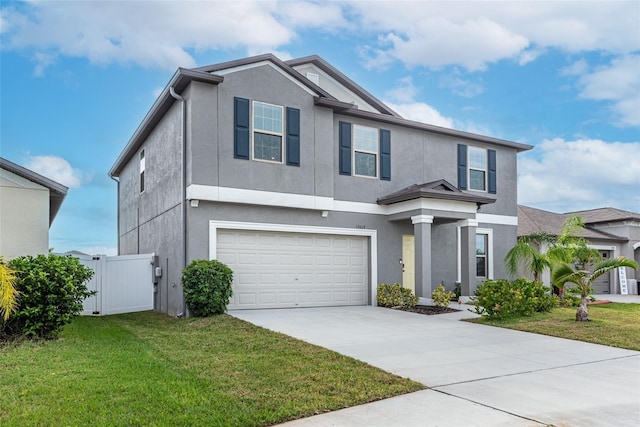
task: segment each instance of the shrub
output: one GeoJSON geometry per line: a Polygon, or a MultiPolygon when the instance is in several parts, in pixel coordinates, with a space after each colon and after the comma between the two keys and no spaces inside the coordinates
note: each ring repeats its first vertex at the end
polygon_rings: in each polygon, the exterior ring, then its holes
{"type": "Polygon", "coordinates": [[[228,266],[216,260],[195,260],[182,270],[182,282],[185,300],[191,315],[198,317],[207,317],[212,315],[221,314],[225,312],[230,299],[232,295],[232,290],[233,272],[228,266]]]}
{"type": "Polygon", "coordinates": [[[503,279],[498,280],[489,280],[484,282],[475,290],[476,303],[475,313],[491,318],[502,319],[510,317],[531,315],[536,312],[547,312],[558,305],[557,296],[549,294],[549,289],[539,282],[520,279],[510,282],[503,279]]]}
{"type": "Polygon", "coordinates": [[[447,292],[442,282],[436,289],[432,291],[432,299],[435,305],[441,307],[448,307],[450,303],[451,299],[455,298],[455,292],[451,291],[447,292]]]}
{"type": "Polygon", "coordinates": [[[401,307],[410,308],[415,306],[418,301],[418,296],[417,298],[409,288],[403,288],[398,282],[393,284],[379,284],[377,288],[377,294],[376,298],[378,306],[387,307],[401,307]]]}
{"type": "Polygon", "coordinates": [[[81,264],[78,259],[68,256],[50,254],[45,255],[17,257],[9,262],[9,267],[17,272],[16,287],[19,293],[15,312],[4,325],[4,332],[10,335],[23,335],[27,337],[50,338],[54,337],[64,325],[69,323],[82,312],[84,299],[95,294],[95,291],[89,291],[85,284],[93,275],[93,270],[81,264]]]}

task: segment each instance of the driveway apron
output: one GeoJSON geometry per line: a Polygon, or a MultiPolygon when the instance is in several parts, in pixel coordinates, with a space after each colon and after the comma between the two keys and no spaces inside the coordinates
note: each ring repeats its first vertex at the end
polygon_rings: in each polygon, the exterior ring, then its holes
{"type": "Polygon", "coordinates": [[[640,352],[464,322],[459,319],[476,316],[465,310],[456,313],[429,316],[370,306],[231,311],[231,315],[271,330],[277,331],[358,359],[392,373],[423,383],[431,389],[292,422],[288,426],[344,425],[349,426],[417,426],[421,425],[466,426],[527,425],[586,426],[637,426],[640,421],[640,352]]]}

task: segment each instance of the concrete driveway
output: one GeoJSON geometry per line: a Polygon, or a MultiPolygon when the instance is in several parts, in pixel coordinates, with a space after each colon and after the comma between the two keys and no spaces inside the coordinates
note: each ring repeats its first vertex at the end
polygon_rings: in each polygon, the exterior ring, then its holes
{"type": "Polygon", "coordinates": [[[291,422],[285,426],[500,426],[532,426],[552,424],[556,426],[635,426],[640,424],[640,352],[462,322],[459,318],[475,316],[467,311],[451,314],[428,316],[369,306],[317,308],[232,311],[231,315],[250,322],[347,355],[403,377],[408,377],[429,386],[427,390],[291,422]]]}

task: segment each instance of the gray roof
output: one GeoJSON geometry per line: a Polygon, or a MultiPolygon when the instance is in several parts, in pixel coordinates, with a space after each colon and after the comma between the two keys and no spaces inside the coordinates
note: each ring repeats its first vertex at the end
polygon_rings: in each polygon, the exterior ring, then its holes
{"type": "Polygon", "coordinates": [[[571,212],[565,215],[577,215],[583,218],[586,224],[591,224],[606,222],[626,221],[630,220],[635,221],[640,221],[640,213],[632,212],[609,207],[599,208],[595,209],[571,212]]]}
{"type": "Polygon", "coordinates": [[[216,85],[222,83],[224,77],[214,74],[224,70],[265,61],[269,61],[316,94],[315,104],[332,109],[339,114],[366,119],[399,126],[512,148],[518,151],[531,150],[532,146],[511,141],[451,129],[404,119],[374,96],[365,90],[317,55],[283,61],[270,53],[191,69],[179,68],[149,111],[110,170],[108,175],[115,177],[119,175],[126,164],[142,145],[148,136],[176,100],[171,96],[170,88],[179,94],[193,81],[197,81],[216,85]],[[379,113],[360,110],[354,105],[340,101],[301,74],[292,67],[311,62],[376,108],[379,113]]]}
{"type": "Polygon", "coordinates": [[[442,178],[441,180],[434,181],[422,184],[414,184],[400,190],[378,199],[377,204],[386,205],[421,198],[426,198],[443,199],[470,202],[476,203],[478,205],[494,203],[497,200],[494,198],[466,192],[462,191],[442,178]]]}
{"type": "Polygon", "coordinates": [[[524,236],[539,232],[545,232],[555,236],[559,235],[563,228],[564,222],[571,217],[577,215],[582,217],[585,223],[585,227],[581,237],[591,240],[600,240],[619,241],[621,242],[628,241],[628,238],[619,236],[588,227],[593,223],[580,212],[572,212],[561,214],[520,205],[518,205],[518,221],[517,232],[518,236],[524,236]]]}
{"type": "Polygon", "coordinates": [[[6,170],[30,181],[43,186],[49,189],[49,225],[51,225],[56,216],[67,193],[68,187],[43,176],[24,167],[16,164],[10,161],[0,157],[0,167],[6,170]]]}

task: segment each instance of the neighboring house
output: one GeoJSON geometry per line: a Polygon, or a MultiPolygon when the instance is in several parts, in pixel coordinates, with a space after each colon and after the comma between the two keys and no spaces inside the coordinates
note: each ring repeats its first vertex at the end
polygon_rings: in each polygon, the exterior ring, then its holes
{"type": "Polygon", "coordinates": [[[488,278],[506,276],[502,259],[516,241],[517,211],[516,169],[517,153],[532,148],[528,145],[406,120],[317,55],[285,61],[270,54],[193,69],[178,69],[111,168],[109,175],[118,179],[119,254],[156,253],[163,274],[156,288],[155,309],[176,316],[185,311],[180,281],[181,269],[193,259],[219,259],[234,270],[234,290],[229,309],[374,304],[377,283],[401,282],[426,299],[441,281],[451,290],[459,280],[463,295],[471,295],[479,282],[488,278]]]}
{"type": "Polygon", "coordinates": [[[49,250],[49,229],[69,189],[65,186],[40,175],[28,169],[0,157],[0,255],[8,259],[24,255],[46,254],[49,250]]]}
{"type": "MultiPolygon", "coordinates": [[[[608,258],[622,256],[640,263],[640,214],[608,207],[560,214],[524,206],[518,206],[518,236],[525,236],[537,232],[544,232],[557,236],[562,229],[565,221],[572,216],[580,216],[586,225],[581,236],[589,241],[589,246],[598,250],[603,258],[608,258]]],[[[620,293],[618,270],[602,276],[593,284],[595,294],[612,293],[620,293]]],[[[640,273],[632,269],[626,268],[627,279],[640,280],[640,273]]],[[[549,284],[549,272],[542,276],[545,283],[549,284]]]]}

